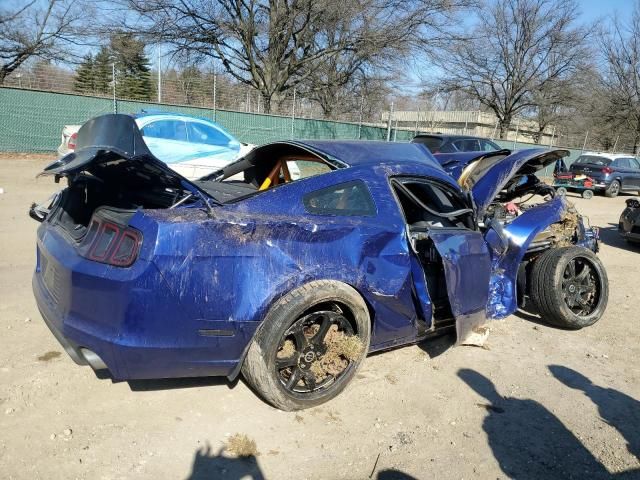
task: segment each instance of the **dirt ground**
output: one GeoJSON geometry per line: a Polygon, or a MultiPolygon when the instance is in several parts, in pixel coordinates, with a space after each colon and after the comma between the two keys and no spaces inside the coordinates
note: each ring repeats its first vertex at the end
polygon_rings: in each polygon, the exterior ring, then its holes
{"type": "Polygon", "coordinates": [[[242,381],[232,384],[217,378],[112,383],[110,379],[98,379],[89,367],[76,367],[44,325],[32,298],[31,285],[37,223],[26,216],[30,201],[43,201],[56,187],[50,178],[33,178],[48,159],[41,156],[0,156],[0,291],[0,478],[184,479],[259,478],[277,479],[542,478],[640,478],[640,347],[638,289],[640,281],[640,250],[620,241],[614,228],[627,196],[575,201],[578,209],[600,227],[603,243],[600,255],[608,270],[611,291],[606,316],[596,325],[578,332],[554,329],[523,313],[493,324],[487,347],[451,347],[450,336],[369,357],[350,387],[336,399],[320,407],[297,413],[280,412],[263,403],[242,381]],[[257,454],[238,460],[223,450],[231,438],[245,442],[257,454]]]}

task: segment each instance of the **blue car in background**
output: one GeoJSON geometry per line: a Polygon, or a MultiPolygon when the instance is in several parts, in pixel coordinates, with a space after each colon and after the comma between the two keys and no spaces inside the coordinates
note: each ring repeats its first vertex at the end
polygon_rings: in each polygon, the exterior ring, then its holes
{"type": "Polygon", "coordinates": [[[534,173],[568,154],[565,150],[534,149],[479,159],[454,180],[421,144],[345,141],[282,141],[258,147],[239,160],[194,182],[186,179],[153,156],[132,116],[106,115],[88,121],[78,133],[76,150],[48,166],[42,174],[68,178],[68,186],[46,205],[33,206],[29,214],[39,221],[33,291],[44,321],[76,363],[108,370],[114,379],[221,376],[232,379],[241,374],[267,402],[286,411],[310,407],[329,400],[347,387],[367,353],[413,343],[455,328],[459,344],[481,342],[487,320],[503,318],[532,303],[546,323],[577,330],[600,320],[608,300],[607,275],[597,255],[597,233],[560,197],[538,198],[547,188],[534,173]],[[298,165],[301,178],[293,179],[290,166],[298,165]],[[537,203],[513,201],[523,197],[538,197],[537,203]]]}
{"type": "MultiPolygon", "coordinates": [[[[154,156],[161,160],[187,179],[195,179],[208,174],[247,154],[255,146],[241,143],[219,125],[209,120],[181,114],[158,112],[143,112],[133,116],[138,127],[142,133],[145,142],[154,156]]],[[[62,157],[76,148],[78,125],[68,125],[63,128],[61,144],[58,148],[58,152],[62,157]]],[[[295,170],[294,175],[299,174],[295,170]]]]}

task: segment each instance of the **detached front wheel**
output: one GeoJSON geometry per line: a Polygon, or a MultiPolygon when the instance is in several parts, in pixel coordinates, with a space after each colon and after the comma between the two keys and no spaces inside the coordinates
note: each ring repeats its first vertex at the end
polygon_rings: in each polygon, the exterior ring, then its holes
{"type": "Polygon", "coordinates": [[[370,319],[366,305],[357,291],[344,283],[333,281],[315,281],[294,290],[279,300],[270,310],[253,340],[242,368],[243,375],[248,382],[267,402],[280,409],[289,411],[312,407],[324,403],[339,394],[351,380],[366,355],[370,339],[370,319]]]}
{"type": "Polygon", "coordinates": [[[594,253],[584,247],[571,246],[549,250],[536,259],[533,265],[530,294],[544,321],[557,326],[570,329],[579,329],[596,323],[603,315],[607,305],[609,292],[607,274],[601,261],[594,253]]]}

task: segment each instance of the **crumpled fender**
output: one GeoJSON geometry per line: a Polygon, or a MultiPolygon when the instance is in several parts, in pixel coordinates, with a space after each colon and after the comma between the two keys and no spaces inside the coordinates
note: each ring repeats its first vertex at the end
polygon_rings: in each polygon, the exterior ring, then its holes
{"type": "Polygon", "coordinates": [[[537,234],[554,223],[560,222],[568,206],[563,196],[558,196],[544,204],[539,205],[526,211],[503,229],[505,233],[508,244],[505,249],[497,232],[493,229],[489,229],[485,235],[485,239],[490,247],[492,258],[492,270],[487,307],[488,318],[499,319],[507,316],[517,310],[517,275],[520,264],[530,244],[537,234]]]}

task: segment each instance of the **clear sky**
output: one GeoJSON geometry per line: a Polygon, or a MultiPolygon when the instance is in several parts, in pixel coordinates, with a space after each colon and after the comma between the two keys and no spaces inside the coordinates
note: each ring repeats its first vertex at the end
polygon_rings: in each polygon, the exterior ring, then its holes
{"type": "Polygon", "coordinates": [[[582,17],[583,21],[588,22],[594,21],[601,17],[617,14],[622,18],[630,15],[633,9],[635,0],[578,0],[578,3],[582,12],[582,17]]]}

